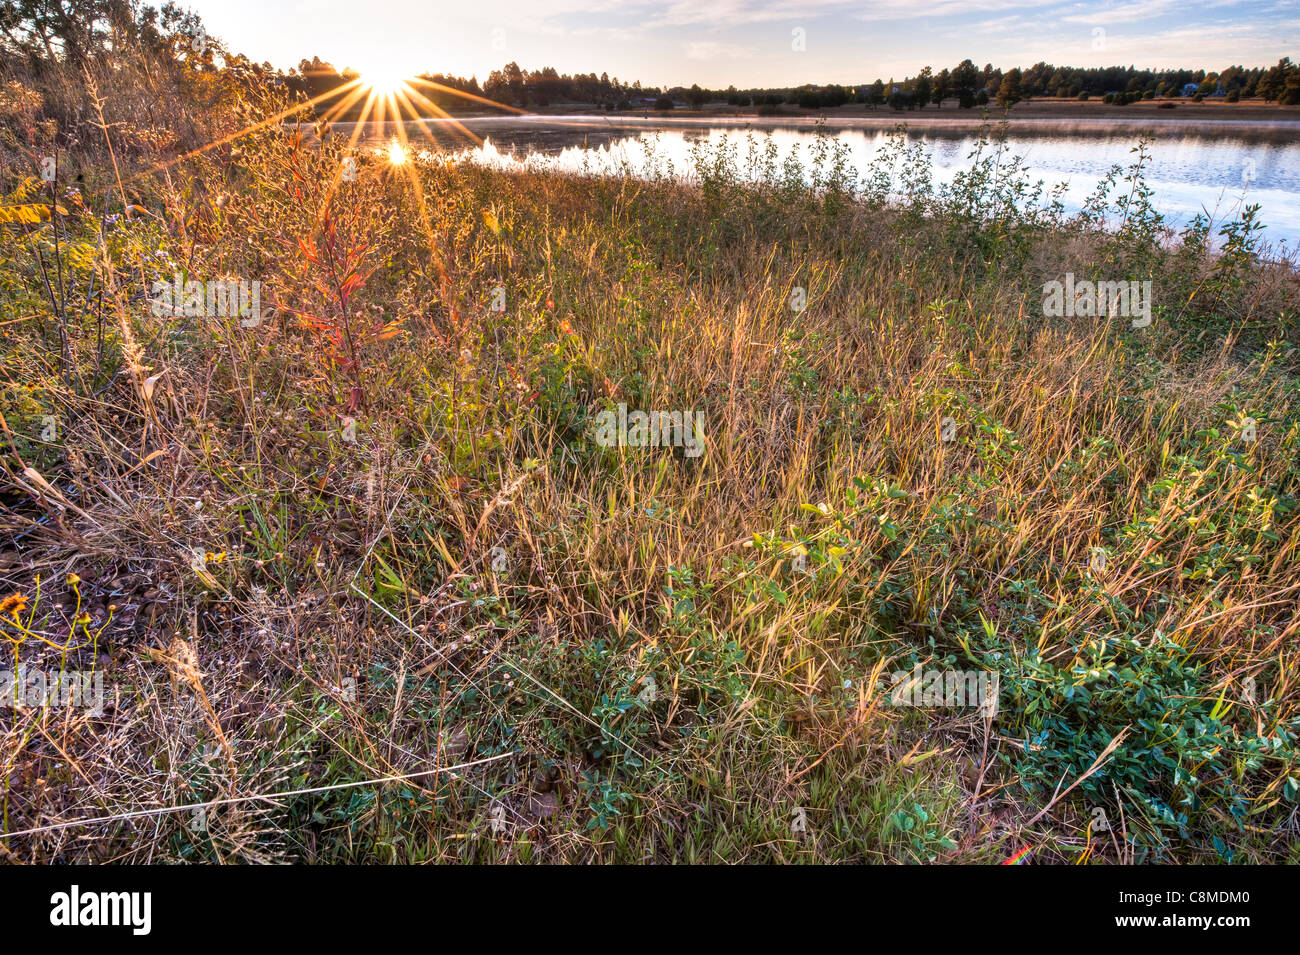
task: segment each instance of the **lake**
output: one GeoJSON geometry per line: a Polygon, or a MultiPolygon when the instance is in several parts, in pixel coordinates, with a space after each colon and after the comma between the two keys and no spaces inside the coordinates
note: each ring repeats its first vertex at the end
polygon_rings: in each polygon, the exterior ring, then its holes
{"type": "MultiPolygon", "coordinates": [[[[1144,133],[1152,137],[1146,179],[1153,192],[1153,204],[1176,229],[1200,211],[1211,215],[1216,224],[1236,217],[1245,204],[1260,204],[1264,238],[1279,255],[1293,254],[1300,243],[1300,123],[1203,122],[1118,118],[1102,121],[1017,121],[1005,135],[1010,151],[1022,157],[1033,179],[1041,179],[1048,190],[1059,182],[1067,185],[1062,200],[1068,211],[1075,212],[1113,165],[1129,166],[1134,157],[1130,151],[1144,133]]],[[[546,115],[423,120],[405,124],[411,145],[502,168],[551,168],[574,173],[601,174],[671,168],[679,174],[690,174],[692,146],[703,142],[713,145],[725,137],[738,142],[741,159],[746,154],[745,135],[752,131],[761,144],[770,135],[781,161],[795,150],[806,159],[816,132],[811,120],[797,117],[741,120],[584,115],[560,116],[546,115]]],[[[945,120],[939,115],[883,113],[826,129],[829,135],[843,143],[856,170],[865,171],[899,120],[908,121],[908,139],[920,142],[930,156],[934,181],[942,184],[967,165],[978,138],[970,121],[945,120]]],[[[394,124],[366,123],[360,139],[374,143],[392,137],[394,124]]],[[[351,135],[356,124],[339,123],[332,126],[337,134],[351,135]]]]}

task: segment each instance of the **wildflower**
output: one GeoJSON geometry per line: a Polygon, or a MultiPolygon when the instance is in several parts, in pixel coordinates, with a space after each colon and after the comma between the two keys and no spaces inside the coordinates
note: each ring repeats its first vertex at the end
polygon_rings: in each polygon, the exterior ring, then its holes
{"type": "Polygon", "coordinates": [[[568,320],[563,320],[560,324],[560,328],[561,332],[567,335],[571,335],[574,334],[574,330],[568,320]]]}
{"type": "Polygon", "coordinates": [[[28,599],[24,594],[14,593],[0,600],[0,616],[7,614],[11,616],[17,621],[21,612],[25,609],[28,599]]]}

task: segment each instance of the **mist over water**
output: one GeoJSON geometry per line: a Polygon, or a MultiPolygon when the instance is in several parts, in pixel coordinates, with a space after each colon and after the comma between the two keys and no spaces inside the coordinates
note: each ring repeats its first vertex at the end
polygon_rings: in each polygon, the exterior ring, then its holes
{"type": "MultiPolygon", "coordinates": [[[[1153,203],[1171,228],[1181,229],[1198,213],[1208,214],[1216,225],[1236,217],[1248,203],[1260,205],[1261,236],[1280,255],[1300,247],[1300,124],[1200,124],[1120,119],[1108,124],[1047,122],[1012,125],[1005,138],[1010,154],[1022,157],[1031,180],[1042,180],[1044,195],[1060,182],[1066,184],[1061,200],[1068,212],[1076,212],[1114,165],[1126,168],[1137,158],[1133,150],[1144,133],[1152,135],[1144,178],[1153,192],[1153,203]]],[[[599,116],[475,117],[457,122],[427,121],[406,124],[411,145],[499,168],[547,168],[577,174],[694,175],[693,147],[705,144],[711,150],[725,139],[735,145],[741,172],[745,171],[751,133],[761,156],[769,136],[776,147],[778,166],[793,154],[807,162],[817,135],[806,122],[763,121],[725,125],[715,120],[604,120],[599,116]],[[458,125],[483,141],[479,146],[458,125]]],[[[979,138],[970,127],[931,120],[909,127],[908,139],[924,144],[936,184],[950,182],[955,174],[968,167],[979,138]]],[[[890,137],[890,123],[878,120],[870,127],[828,130],[827,135],[843,143],[858,177],[863,177],[890,137]]],[[[379,139],[394,133],[392,125],[367,131],[367,139],[379,139]]]]}

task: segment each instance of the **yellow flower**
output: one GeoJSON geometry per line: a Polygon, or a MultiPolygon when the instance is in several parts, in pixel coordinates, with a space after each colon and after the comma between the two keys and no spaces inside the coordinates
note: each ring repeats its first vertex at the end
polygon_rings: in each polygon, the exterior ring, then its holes
{"type": "Polygon", "coordinates": [[[18,593],[14,593],[0,600],[0,615],[8,614],[18,621],[19,614],[25,609],[28,599],[26,596],[18,593]]]}

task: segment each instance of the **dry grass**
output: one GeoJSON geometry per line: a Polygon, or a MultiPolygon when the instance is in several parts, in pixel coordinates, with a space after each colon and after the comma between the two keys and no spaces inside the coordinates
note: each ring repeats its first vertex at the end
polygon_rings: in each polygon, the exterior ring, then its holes
{"type": "MultiPolygon", "coordinates": [[[[1294,268],[1253,261],[1235,278],[1196,252],[1014,212],[968,218],[935,195],[902,207],[772,182],[745,188],[721,164],[698,184],[506,174],[427,160],[396,169],[368,156],[356,182],[340,183],[341,142],[314,143],[273,126],[158,172],[158,154],[116,143],[71,154],[83,199],[47,225],[7,229],[0,262],[6,390],[3,585],[28,604],[2,624],[16,664],[103,670],[111,701],[102,715],[55,707],[0,710],[2,831],[46,830],[0,840],[11,861],[1000,861],[1027,843],[1048,861],[1283,859],[1293,856],[1296,788],[1297,412],[1294,268]],[[1155,324],[1041,318],[1041,282],[1066,272],[1157,281],[1155,324]],[[144,293],[174,272],[261,280],[269,321],[153,317],[144,293]],[[600,448],[591,438],[592,415],[615,405],[704,412],[707,450],[600,448]],[[914,665],[1000,673],[999,713],[889,705],[889,674],[914,665]],[[456,773],[84,826],[76,820],[402,775],[502,756],[456,773]],[[116,182],[130,179],[143,213],[125,213],[116,182]],[[1258,420],[1257,441],[1242,442],[1244,416],[1258,420]],[[1087,569],[1094,547],[1108,552],[1105,569],[1087,569]],[[58,435],[37,439],[49,414],[58,435]]],[[[240,118],[214,113],[214,127],[272,114],[279,104],[240,99],[240,118]]]]}

